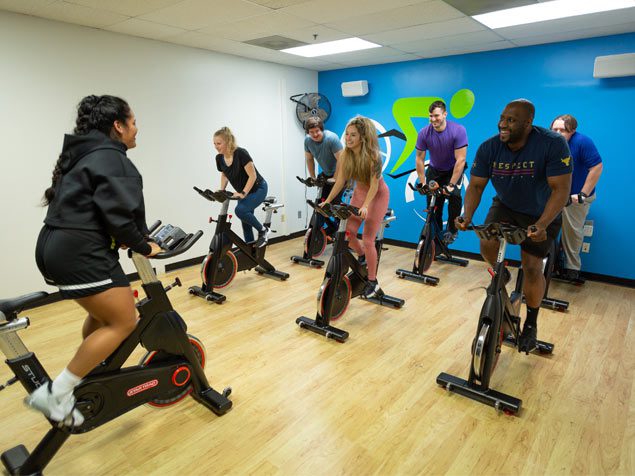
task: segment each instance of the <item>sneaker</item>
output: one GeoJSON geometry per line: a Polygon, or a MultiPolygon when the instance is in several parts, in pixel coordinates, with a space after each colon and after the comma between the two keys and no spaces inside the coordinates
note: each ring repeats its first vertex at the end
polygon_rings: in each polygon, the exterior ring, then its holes
{"type": "Polygon", "coordinates": [[[447,245],[449,245],[453,243],[456,239],[458,235],[458,232],[456,232],[446,231],[443,236],[443,242],[447,245]]]}
{"type": "Polygon", "coordinates": [[[270,231],[268,227],[263,227],[263,230],[258,233],[258,238],[256,242],[256,247],[260,248],[261,247],[265,247],[268,242],[268,236],[270,231]]]}
{"type": "Polygon", "coordinates": [[[383,292],[378,284],[377,280],[369,280],[367,283],[361,296],[363,299],[367,299],[378,298],[382,296],[383,292]]]}
{"type": "Polygon", "coordinates": [[[519,345],[518,347],[520,352],[528,353],[532,351],[536,348],[537,342],[537,326],[527,325],[526,322],[519,338],[519,345]]]}
{"type": "Polygon", "coordinates": [[[61,397],[54,396],[51,390],[52,386],[52,382],[50,381],[46,384],[39,387],[24,399],[26,405],[43,413],[46,417],[63,425],[72,427],[81,425],[84,421],[84,417],[79,410],[75,408],[75,398],[73,394],[69,394],[61,397]]]}

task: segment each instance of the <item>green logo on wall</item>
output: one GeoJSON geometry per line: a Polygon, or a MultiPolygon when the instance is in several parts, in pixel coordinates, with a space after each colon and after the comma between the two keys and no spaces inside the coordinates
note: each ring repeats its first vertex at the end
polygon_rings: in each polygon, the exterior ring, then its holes
{"type": "MultiPolygon", "coordinates": [[[[428,118],[428,108],[434,101],[443,100],[443,98],[430,96],[431,97],[419,97],[399,98],[393,105],[393,115],[399,127],[406,137],[406,143],[402,152],[399,158],[391,170],[391,174],[395,172],[407,159],[415,149],[418,132],[412,120],[414,118],[428,118]]],[[[449,104],[449,111],[453,117],[460,119],[466,116],[473,108],[475,101],[474,93],[468,89],[461,89],[453,95],[449,104]]]]}

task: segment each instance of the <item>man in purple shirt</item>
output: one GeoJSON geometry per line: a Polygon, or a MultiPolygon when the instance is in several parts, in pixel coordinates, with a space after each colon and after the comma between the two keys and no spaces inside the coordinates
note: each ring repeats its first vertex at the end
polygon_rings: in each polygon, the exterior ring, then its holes
{"type": "Polygon", "coordinates": [[[445,102],[439,100],[432,103],[429,108],[430,124],[419,132],[416,145],[416,166],[419,182],[423,185],[428,181],[436,181],[443,189],[443,194],[437,202],[437,209],[436,218],[440,229],[442,229],[443,219],[443,208],[446,195],[448,198],[448,225],[444,238],[445,243],[450,244],[456,239],[457,233],[455,218],[459,216],[461,212],[462,202],[460,188],[465,167],[468,142],[466,130],[462,125],[448,120],[445,102]],[[427,170],[425,170],[425,160],[427,151],[431,151],[427,170]]]}

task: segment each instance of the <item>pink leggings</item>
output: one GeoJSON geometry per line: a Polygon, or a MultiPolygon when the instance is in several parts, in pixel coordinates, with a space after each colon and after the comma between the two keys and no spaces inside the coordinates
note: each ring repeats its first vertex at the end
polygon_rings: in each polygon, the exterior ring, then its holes
{"type": "MultiPolygon", "coordinates": [[[[363,220],[357,216],[351,216],[348,220],[347,225],[347,229],[350,247],[359,255],[365,255],[368,267],[368,278],[372,280],[376,280],[377,269],[378,265],[377,252],[375,245],[375,238],[387,211],[389,200],[389,190],[382,177],[379,182],[377,193],[369,205],[362,236],[362,244],[357,237],[357,233],[363,220]]],[[[358,182],[355,188],[350,204],[356,207],[361,207],[367,195],[369,186],[358,182]]]]}

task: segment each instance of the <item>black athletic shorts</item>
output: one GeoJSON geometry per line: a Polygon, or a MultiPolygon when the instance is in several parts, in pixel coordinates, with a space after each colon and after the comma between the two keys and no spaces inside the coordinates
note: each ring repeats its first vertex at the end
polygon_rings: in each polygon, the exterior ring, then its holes
{"type": "Polygon", "coordinates": [[[129,281],[120,265],[118,250],[113,248],[112,239],[102,232],[94,231],[55,228],[45,225],[40,232],[36,247],[36,263],[47,284],[58,287],[62,297],[73,299],[94,295],[114,287],[129,287],[129,281]]]}
{"type": "MultiPolygon", "coordinates": [[[[526,229],[537,222],[539,218],[534,216],[514,211],[506,206],[496,197],[495,197],[487,215],[485,220],[485,224],[500,222],[512,224],[526,229]]],[[[542,258],[546,257],[550,250],[554,240],[556,240],[561,228],[562,220],[561,214],[546,228],[547,237],[546,241],[536,242],[527,237],[520,245],[522,250],[534,256],[542,258]]]]}

